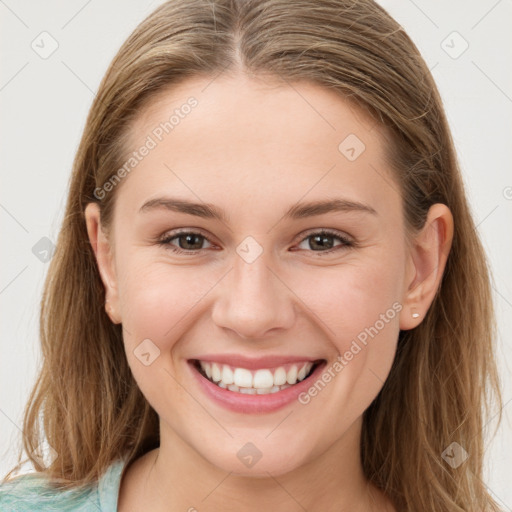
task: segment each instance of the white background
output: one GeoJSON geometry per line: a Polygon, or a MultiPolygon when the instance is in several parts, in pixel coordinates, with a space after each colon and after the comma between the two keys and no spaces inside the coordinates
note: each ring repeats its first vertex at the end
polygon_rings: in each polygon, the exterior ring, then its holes
{"type": "MultiPolygon", "coordinates": [[[[23,408],[34,380],[40,356],[38,337],[38,308],[47,265],[33,254],[32,248],[43,236],[56,241],[62,217],[72,162],[93,96],[110,61],[122,43],[139,22],[162,2],[77,0],[43,2],[2,0],[0,6],[1,65],[0,69],[1,167],[0,211],[1,240],[0,293],[1,334],[0,341],[0,477],[13,466],[22,422],[23,408]],[[59,43],[57,50],[44,60],[30,47],[44,30],[59,43]]],[[[511,128],[512,120],[512,45],[511,36],[512,4],[510,0],[453,0],[449,2],[418,0],[380,0],[381,4],[402,24],[422,53],[439,87],[451,126],[476,222],[493,267],[495,297],[500,334],[496,342],[504,393],[504,419],[498,434],[488,446],[485,479],[490,491],[506,510],[512,510],[512,489],[510,485],[510,465],[512,461],[512,388],[511,384],[512,240],[510,227],[512,218],[511,128]],[[458,58],[453,58],[445,50],[448,45],[453,56],[463,48],[464,39],[469,46],[458,58]]]]}

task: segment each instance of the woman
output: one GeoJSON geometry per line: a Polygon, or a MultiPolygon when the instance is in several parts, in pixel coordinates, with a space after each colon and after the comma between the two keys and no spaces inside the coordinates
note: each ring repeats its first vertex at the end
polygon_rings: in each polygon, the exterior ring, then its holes
{"type": "Polygon", "coordinates": [[[3,511],[62,506],[63,510],[175,511],[182,510],[283,510],[422,511],[499,510],[482,481],[484,410],[489,391],[502,403],[492,346],[494,328],[488,266],[466,199],[451,136],[437,88],[421,56],[401,27],[374,1],[282,1],[187,1],[166,2],[138,26],[112,62],[91,108],[75,163],[64,222],[46,283],[41,314],[41,335],[44,363],[26,411],[24,446],[39,475],[5,482],[0,499],[3,511]],[[38,458],[40,412],[47,440],[57,455],[49,465],[38,458]]]}

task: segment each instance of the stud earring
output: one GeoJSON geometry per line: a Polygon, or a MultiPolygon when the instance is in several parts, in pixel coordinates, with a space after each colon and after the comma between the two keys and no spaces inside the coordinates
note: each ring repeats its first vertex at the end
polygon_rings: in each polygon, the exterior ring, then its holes
{"type": "Polygon", "coordinates": [[[417,318],[421,315],[419,313],[415,312],[413,312],[412,315],[413,318],[417,318]]]}

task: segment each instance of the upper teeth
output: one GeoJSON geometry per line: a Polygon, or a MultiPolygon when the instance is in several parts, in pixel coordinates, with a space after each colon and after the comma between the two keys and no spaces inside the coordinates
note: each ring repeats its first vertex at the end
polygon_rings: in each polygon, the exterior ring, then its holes
{"type": "Polygon", "coordinates": [[[287,365],[288,369],[282,366],[274,369],[259,369],[254,371],[244,368],[234,368],[229,365],[199,361],[200,365],[207,377],[222,386],[236,385],[240,388],[252,388],[256,389],[271,388],[275,386],[292,385],[304,379],[313,366],[313,362],[287,365]]]}

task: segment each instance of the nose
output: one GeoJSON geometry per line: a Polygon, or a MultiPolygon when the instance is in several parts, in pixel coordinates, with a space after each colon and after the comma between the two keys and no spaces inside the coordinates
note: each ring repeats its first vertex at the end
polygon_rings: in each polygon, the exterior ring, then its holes
{"type": "Polygon", "coordinates": [[[267,259],[262,255],[250,264],[236,255],[234,267],[218,286],[217,294],[212,313],[212,320],[218,327],[233,331],[241,338],[263,338],[279,331],[289,329],[295,320],[295,297],[292,291],[276,271],[269,267],[267,259]]]}

